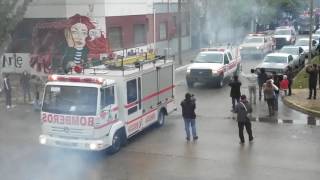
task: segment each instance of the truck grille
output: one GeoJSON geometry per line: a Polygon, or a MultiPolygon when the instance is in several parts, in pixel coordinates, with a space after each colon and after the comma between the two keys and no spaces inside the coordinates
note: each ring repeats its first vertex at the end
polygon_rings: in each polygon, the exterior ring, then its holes
{"type": "Polygon", "coordinates": [[[282,46],[286,45],[287,41],[286,42],[286,38],[278,38],[274,39],[276,40],[276,48],[278,49],[282,48],[282,46]]]}
{"type": "Polygon", "coordinates": [[[80,137],[89,137],[93,135],[93,130],[91,129],[71,128],[73,127],[54,126],[53,126],[48,129],[50,134],[61,136],[65,138],[66,137],[75,137],[73,138],[80,137]]]}
{"type": "Polygon", "coordinates": [[[211,77],[212,75],[212,70],[210,69],[191,69],[190,74],[191,76],[196,77],[211,77]]]}
{"type": "Polygon", "coordinates": [[[265,71],[266,72],[270,73],[274,72],[278,74],[279,73],[284,73],[283,70],[283,69],[270,68],[266,68],[265,71]]]}

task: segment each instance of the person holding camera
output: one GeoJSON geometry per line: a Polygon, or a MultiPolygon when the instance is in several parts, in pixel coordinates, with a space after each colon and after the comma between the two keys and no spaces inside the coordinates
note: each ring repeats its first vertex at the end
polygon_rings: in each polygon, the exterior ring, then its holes
{"type": "Polygon", "coordinates": [[[190,141],[190,129],[191,127],[192,137],[193,135],[193,140],[197,140],[198,138],[196,130],[196,126],[195,122],[196,116],[195,111],[196,105],[194,96],[189,93],[187,93],[185,94],[185,98],[181,103],[182,111],[182,115],[184,120],[186,135],[186,140],[189,141],[190,141]]]}
{"type": "Polygon", "coordinates": [[[240,144],[244,144],[245,142],[243,131],[244,127],[245,127],[249,137],[249,142],[251,142],[253,141],[253,137],[252,132],[250,119],[248,118],[248,114],[251,113],[252,113],[252,108],[250,104],[247,100],[245,95],[241,95],[240,100],[240,101],[237,105],[235,111],[237,113],[237,117],[239,132],[240,144]]]}
{"type": "Polygon", "coordinates": [[[309,65],[306,69],[306,71],[309,75],[309,95],[307,99],[311,99],[312,97],[312,93],[313,95],[313,99],[316,99],[316,89],[317,85],[318,71],[317,64],[312,64],[314,65],[309,65]]]}

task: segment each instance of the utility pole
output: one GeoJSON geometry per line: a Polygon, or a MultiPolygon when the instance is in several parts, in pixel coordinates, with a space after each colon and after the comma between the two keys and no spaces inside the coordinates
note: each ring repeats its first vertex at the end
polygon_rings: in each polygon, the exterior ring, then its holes
{"type": "Polygon", "coordinates": [[[181,10],[181,1],[183,0],[178,0],[178,28],[177,26],[178,32],[178,57],[179,65],[182,65],[182,56],[181,58],[182,52],[181,52],[182,50],[182,46],[181,48],[182,43],[182,39],[181,41],[182,35],[182,25],[181,10]]]}
{"type": "Polygon", "coordinates": [[[310,0],[310,10],[309,12],[310,16],[310,20],[309,35],[309,47],[308,60],[308,64],[311,64],[312,57],[311,56],[312,39],[313,23],[313,0],[310,0]]]}

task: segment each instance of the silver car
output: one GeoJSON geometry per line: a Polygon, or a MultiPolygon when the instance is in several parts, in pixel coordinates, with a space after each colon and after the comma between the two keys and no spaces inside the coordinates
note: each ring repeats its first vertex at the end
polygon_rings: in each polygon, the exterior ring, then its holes
{"type": "Polygon", "coordinates": [[[285,73],[287,70],[289,66],[293,68],[294,67],[293,62],[293,56],[289,54],[285,53],[271,53],[266,56],[265,57],[262,63],[257,66],[256,69],[257,70],[259,71],[262,68],[264,68],[266,73],[268,74],[272,74],[274,72],[277,74],[281,75],[285,73]]]}
{"type": "Polygon", "coordinates": [[[299,68],[304,66],[305,64],[305,53],[302,47],[296,46],[283,46],[279,52],[284,53],[291,54],[293,57],[293,65],[295,68],[299,68]]]}

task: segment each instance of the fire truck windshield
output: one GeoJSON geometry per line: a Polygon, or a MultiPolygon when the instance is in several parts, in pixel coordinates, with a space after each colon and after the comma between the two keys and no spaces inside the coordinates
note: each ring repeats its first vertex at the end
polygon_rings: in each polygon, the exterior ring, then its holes
{"type": "Polygon", "coordinates": [[[64,86],[49,85],[46,86],[43,104],[42,111],[47,112],[59,114],[78,115],[82,115],[87,116],[92,115],[96,115],[97,101],[97,97],[98,89],[93,87],[64,86]]]}

